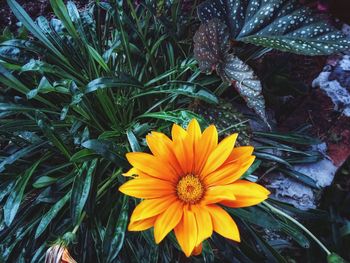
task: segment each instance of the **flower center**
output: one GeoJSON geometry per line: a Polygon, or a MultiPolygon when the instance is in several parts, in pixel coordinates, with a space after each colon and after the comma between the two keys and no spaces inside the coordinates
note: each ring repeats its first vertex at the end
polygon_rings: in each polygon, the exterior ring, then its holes
{"type": "Polygon", "coordinates": [[[187,203],[193,203],[191,204],[198,202],[202,197],[204,192],[204,188],[201,182],[198,177],[195,176],[190,174],[185,176],[180,179],[176,187],[178,198],[187,203]]]}

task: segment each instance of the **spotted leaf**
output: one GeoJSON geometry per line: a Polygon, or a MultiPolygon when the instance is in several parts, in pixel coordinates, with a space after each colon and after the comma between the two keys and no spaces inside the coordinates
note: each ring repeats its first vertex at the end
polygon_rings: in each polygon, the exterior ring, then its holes
{"type": "Polygon", "coordinates": [[[256,113],[268,124],[265,114],[265,102],[261,92],[262,92],[262,87],[260,82],[254,73],[252,69],[237,57],[232,54],[229,54],[230,47],[228,27],[218,19],[214,18],[206,23],[202,24],[194,37],[194,55],[199,64],[201,71],[208,73],[215,69],[223,81],[233,84],[242,97],[246,100],[248,106],[255,110],[256,113]]]}
{"type": "Polygon", "coordinates": [[[250,67],[237,57],[230,53],[225,59],[225,63],[218,65],[217,70],[218,73],[224,81],[228,82],[233,83],[236,89],[239,93],[245,100],[247,103],[248,107],[252,108],[265,122],[269,126],[266,116],[265,111],[265,102],[264,98],[262,94],[262,86],[260,81],[254,73],[250,67]]]}
{"type": "Polygon", "coordinates": [[[222,62],[227,55],[230,47],[229,40],[229,34],[227,26],[218,19],[212,19],[206,23],[201,25],[198,30],[195,34],[194,39],[194,55],[199,64],[200,68],[204,72],[210,72],[214,69],[217,64],[222,62]]]}
{"type": "Polygon", "coordinates": [[[275,49],[306,55],[324,55],[350,48],[350,42],[343,33],[335,28],[323,17],[314,13],[311,9],[299,5],[298,0],[207,0],[198,7],[198,13],[199,17],[202,22],[207,22],[215,18],[222,20],[228,26],[231,38],[244,42],[275,49]]]}

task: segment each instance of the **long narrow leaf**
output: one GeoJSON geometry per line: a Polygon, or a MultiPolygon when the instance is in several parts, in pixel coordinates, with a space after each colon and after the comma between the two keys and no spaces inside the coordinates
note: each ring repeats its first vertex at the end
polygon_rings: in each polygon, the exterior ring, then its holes
{"type": "Polygon", "coordinates": [[[38,166],[40,164],[41,160],[39,160],[33,164],[30,168],[26,170],[24,174],[17,182],[15,189],[11,193],[7,200],[7,201],[4,206],[4,220],[7,226],[10,226],[13,221],[22,201],[24,192],[25,189],[29,180],[38,166]]]}
{"type": "Polygon", "coordinates": [[[63,61],[68,62],[67,60],[61,53],[49,40],[38,27],[30,17],[20,5],[14,0],[7,0],[7,2],[15,16],[19,19],[28,30],[44,44],[63,61]]]}

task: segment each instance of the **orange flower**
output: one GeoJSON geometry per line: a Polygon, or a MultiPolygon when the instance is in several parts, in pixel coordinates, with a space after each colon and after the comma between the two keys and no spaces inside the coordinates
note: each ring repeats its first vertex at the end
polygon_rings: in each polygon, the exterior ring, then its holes
{"type": "Polygon", "coordinates": [[[211,236],[213,231],[229,239],[239,242],[240,237],[237,225],[229,215],[220,205],[232,207],[245,207],[258,204],[268,197],[269,191],[258,184],[239,179],[251,165],[256,157],[252,155],[253,147],[249,146],[233,148],[238,134],[234,134],[224,139],[218,145],[218,134],[215,126],[211,125],[202,134],[198,122],[194,119],[190,123],[186,131],[174,123],[172,130],[172,140],[162,133],[153,132],[145,138],[152,154],[138,152],[128,153],[126,157],[133,167],[124,176],[136,176],[118,188],[124,194],[144,199],[134,210],[128,227],[129,231],[141,231],[153,227],[155,240],[158,245],[168,233],[174,229],[177,240],[183,251],[188,256],[201,253],[202,242],[211,236]]]}

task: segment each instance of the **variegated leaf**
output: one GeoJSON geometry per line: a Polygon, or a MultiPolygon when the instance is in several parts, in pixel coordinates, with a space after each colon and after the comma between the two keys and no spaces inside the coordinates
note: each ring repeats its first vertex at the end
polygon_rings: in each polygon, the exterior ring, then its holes
{"type": "Polygon", "coordinates": [[[195,34],[194,39],[194,56],[198,62],[200,67],[201,71],[206,72],[210,72],[215,69],[216,65],[224,60],[224,58],[228,55],[228,51],[230,47],[229,40],[229,35],[227,26],[218,19],[212,19],[206,23],[201,25],[198,30],[195,34]]]}
{"type": "Polygon", "coordinates": [[[338,30],[327,21],[327,19],[316,14],[310,9],[304,6],[300,6],[298,0],[207,0],[198,7],[198,13],[199,17],[202,22],[207,22],[215,18],[219,18],[229,27],[230,37],[239,41],[290,52],[307,55],[324,55],[350,48],[350,42],[343,33],[338,30]]]}
{"type": "Polygon", "coordinates": [[[231,54],[226,57],[224,64],[218,65],[217,70],[218,73],[224,81],[233,83],[236,89],[239,93],[245,100],[247,103],[248,107],[252,108],[264,121],[268,124],[266,117],[265,110],[265,102],[264,98],[262,94],[262,86],[260,81],[254,73],[250,67],[237,57],[231,54]]]}
{"type": "Polygon", "coordinates": [[[262,92],[262,87],[260,82],[254,73],[252,69],[237,57],[229,53],[230,46],[228,29],[226,25],[218,19],[214,18],[206,23],[202,24],[194,37],[194,55],[199,64],[201,71],[208,73],[215,69],[223,81],[234,84],[238,92],[246,101],[248,106],[254,109],[257,114],[268,124],[265,113],[265,102],[261,92],[262,92]]]}

